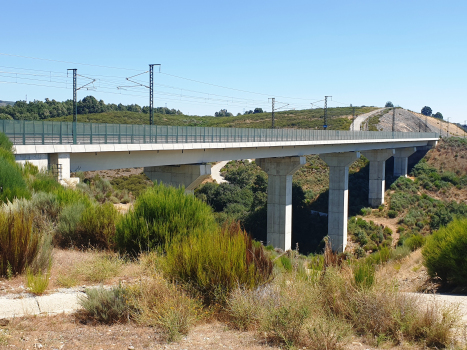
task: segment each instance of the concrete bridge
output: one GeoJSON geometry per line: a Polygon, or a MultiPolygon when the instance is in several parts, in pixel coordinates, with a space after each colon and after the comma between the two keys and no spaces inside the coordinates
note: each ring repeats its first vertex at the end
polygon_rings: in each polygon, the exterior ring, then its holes
{"type": "Polygon", "coordinates": [[[330,166],[329,181],[328,233],[334,250],[343,251],[347,243],[348,185],[349,166],[363,154],[370,162],[369,189],[369,206],[376,207],[384,203],[385,177],[385,161],[394,156],[394,175],[407,176],[408,157],[419,148],[433,147],[437,143],[438,135],[433,133],[371,132],[273,129],[245,129],[157,126],[77,123],[74,136],[72,123],[63,122],[7,121],[0,121],[0,129],[15,143],[17,163],[31,162],[41,168],[54,167],[61,169],[61,180],[70,179],[70,172],[142,167],[150,179],[192,190],[210,175],[210,162],[237,159],[256,159],[256,163],[268,174],[267,243],[285,250],[291,249],[292,201],[292,176],[306,162],[305,155],[317,154],[330,166]]]}

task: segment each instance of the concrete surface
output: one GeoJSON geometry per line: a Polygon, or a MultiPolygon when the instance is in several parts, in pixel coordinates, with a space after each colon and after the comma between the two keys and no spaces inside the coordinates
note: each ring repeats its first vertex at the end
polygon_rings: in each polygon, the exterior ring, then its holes
{"type": "Polygon", "coordinates": [[[408,157],[414,153],[416,152],[417,148],[415,147],[409,147],[407,148],[401,148],[395,149],[394,158],[394,176],[398,176],[407,177],[408,171],[408,157]]]}
{"type": "Polygon", "coordinates": [[[185,193],[193,193],[194,189],[200,185],[203,181],[211,175],[211,164],[185,164],[183,165],[163,166],[145,167],[143,171],[150,180],[160,182],[177,188],[181,186],[185,187],[185,193]]]}
{"type": "Polygon", "coordinates": [[[328,213],[328,234],[332,249],[338,252],[343,252],[347,244],[348,199],[348,184],[349,168],[352,163],[360,157],[360,152],[345,152],[347,153],[327,154],[320,155],[321,159],[326,162],[329,167],[329,190],[328,213]]]}
{"type": "Polygon", "coordinates": [[[378,150],[366,151],[362,154],[370,161],[369,172],[369,196],[368,201],[370,206],[374,208],[378,207],[384,203],[385,183],[385,164],[387,159],[394,155],[395,152],[394,149],[389,149],[385,150],[378,150]]]}
{"type": "Polygon", "coordinates": [[[265,245],[272,245],[285,251],[292,249],[292,178],[294,173],[301,167],[306,164],[306,157],[282,157],[280,158],[270,158],[256,159],[256,164],[264,171],[268,174],[267,225],[267,241],[265,245]]]}
{"type": "Polygon", "coordinates": [[[35,296],[27,293],[19,294],[11,294],[6,296],[0,297],[0,318],[9,318],[43,314],[50,315],[60,313],[71,313],[81,308],[78,302],[78,298],[85,295],[82,291],[70,290],[63,292],[59,292],[47,295],[39,296],[35,296]]]}
{"type": "Polygon", "coordinates": [[[216,181],[219,184],[226,182],[227,182],[224,178],[220,173],[221,169],[231,160],[225,160],[227,161],[222,161],[216,164],[211,167],[211,175],[212,179],[216,181]]]}

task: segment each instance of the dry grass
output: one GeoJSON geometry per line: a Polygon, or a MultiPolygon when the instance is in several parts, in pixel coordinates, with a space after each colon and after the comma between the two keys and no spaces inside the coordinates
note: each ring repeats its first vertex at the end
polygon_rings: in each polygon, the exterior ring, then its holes
{"type": "Polygon", "coordinates": [[[187,335],[190,329],[205,315],[201,300],[190,297],[179,287],[167,282],[159,275],[153,275],[152,277],[142,280],[138,283],[131,286],[128,290],[130,307],[133,309],[132,318],[139,324],[146,326],[153,326],[159,328],[165,336],[166,340],[170,342],[178,340],[187,335]]]}
{"type": "Polygon", "coordinates": [[[51,270],[51,285],[49,289],[53,289],[59,287],[67,288],[82,285],[94,284],[99,283],[108,285],[117,283],[119,281],[130,282],[142,274],[142,269],[138,262],[125,261],[113,253],[108,253],[91,250],[87,251],[67,250],[56,249],[54,252],[54,263],[51,270]]]}

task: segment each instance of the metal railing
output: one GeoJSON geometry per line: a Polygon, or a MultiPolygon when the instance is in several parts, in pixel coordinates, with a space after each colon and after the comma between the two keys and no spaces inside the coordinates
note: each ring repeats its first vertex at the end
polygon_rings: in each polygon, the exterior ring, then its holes
{"type": "MultiPolygon", "coordinates": [[[[233,128],[201,127],[120,124],[76,123],[76,144],[133,144],[156,143],[164,144],[177,143],[211,143],[254,142],[303,141],[361,140],[370,139],[399,139],[438,138],[438,133],[406,132],[348,131],[296,129],[267,129],[233,128]]],[[[0,120],[0,131],[6,134],[15,145],[39,145],[62,144],[73,144],[73,122],[34,121],[0,120]]]]}

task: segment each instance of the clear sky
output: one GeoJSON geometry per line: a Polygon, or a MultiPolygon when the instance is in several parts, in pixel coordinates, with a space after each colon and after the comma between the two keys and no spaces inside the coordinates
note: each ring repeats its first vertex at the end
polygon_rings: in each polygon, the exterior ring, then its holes
{"type": "MultiPolygon", "coordinates": [[[[333,96],[329,106],[358,105],[383,106],[387,101],[418,112],[425,104],[454,122],[463,122],[467,117],[464,111],[467,92],[467,1],[400,0],[344,1],[221,1],[120,1],[39,1],[1,1],[0,38],[0,100],[13,101],[52,98],[60,101],[72,98],[71,78],[66,75],[66,68],[78,68],[78,86],[92,81],[80,76],[96,79],[91,90],[78,90],[78,99],[90,94],[106,102],[148,105],[148,89],[141,87],[118,89],[118,86],[132,85],[125,78],[148,70],[148,63],[161,63],[161,74],[155,68],[155,105],[178,109],[187,114],[212,115],[223,107],[234,113],[259,107],[270,111],[271,107],[268,97],[275,97],[278,107],[303,109],[327,95],[333,96]],[[16,56],[42,58],[46,61],[16,56]]],[[[146,85],[149,75],[145,73],[135,78],[146,85]]]]}

